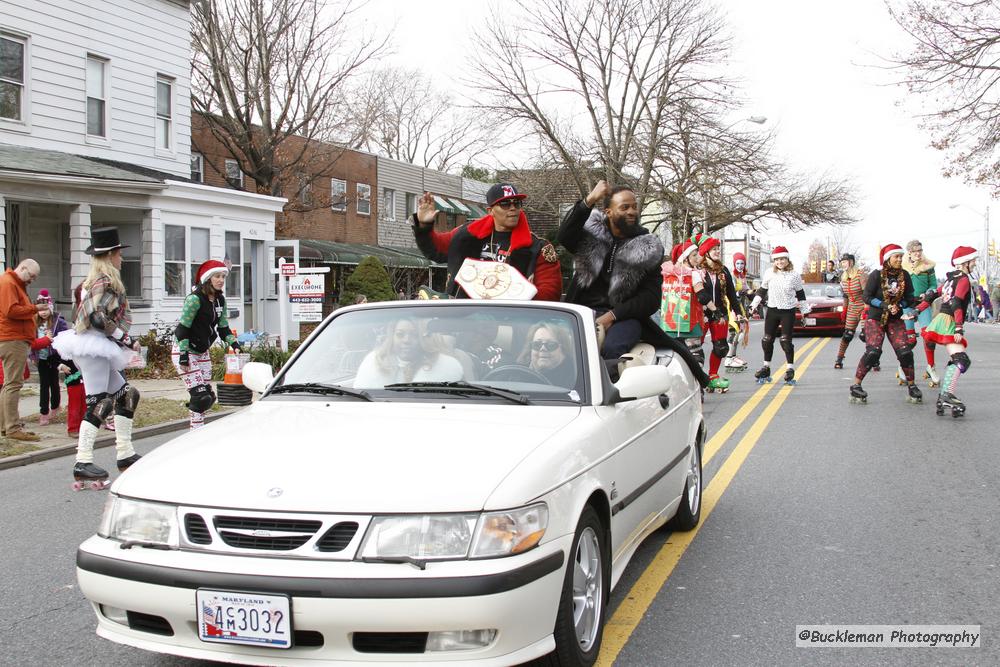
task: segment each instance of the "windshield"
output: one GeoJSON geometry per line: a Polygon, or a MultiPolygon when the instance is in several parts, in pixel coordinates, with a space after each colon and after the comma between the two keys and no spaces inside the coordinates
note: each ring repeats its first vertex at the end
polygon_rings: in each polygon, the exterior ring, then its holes
{"type": "Polygon", "coordinates": [[[805,293],[807,297],[839,299],[843,299],[843,290],[839,285],[819,284],[805,284],[805,293]]]}
{"type": "MultiPolygon", "coordinates": [[[[577,315],[567,311],[471,303],[467,305],[419,305],[378,307],[352,311],[334,317],[285,371],[278,386],[289,386],[284,395],[295,393],[294,385],[327,385],[364,392],[375,400],[468,400],[511,401],[511,396],[488,392],[487,388],[507,390],[524,401],[553,400],[579,402],[585,395],[583,350],[577,315]]],[[[323,399],[340,399],[344,396],[328,392],[323,399]]]]}

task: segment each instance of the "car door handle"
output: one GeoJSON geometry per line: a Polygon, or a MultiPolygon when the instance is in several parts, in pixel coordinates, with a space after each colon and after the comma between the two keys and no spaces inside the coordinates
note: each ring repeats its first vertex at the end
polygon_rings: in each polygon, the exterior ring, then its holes
{"type": "Polygon", "coordinates": [[[665,409],[669,408],[670,402],[669,396],[666,394],[659,394],[659,401],[662,408],[665,409]]]}

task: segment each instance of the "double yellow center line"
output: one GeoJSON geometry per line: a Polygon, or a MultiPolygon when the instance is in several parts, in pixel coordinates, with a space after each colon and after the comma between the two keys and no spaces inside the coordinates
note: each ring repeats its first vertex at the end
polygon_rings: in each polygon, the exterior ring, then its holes
{"type": "MultiPolygon", "coordinates": [[[[739,442],[715,475],[707,488],[703,488],[700,526],[689,532],[672,534],[630,590],[606,625],[601,652],[596,664],[605,667],[612,665],[686,550],[708,518],[749,454],[794,387],[784,384],[739,442]]],[[[703,468],[710,461],[777,383],[770,383],[760,387],[753,395],[706,444],[703,457],[703,468]]],[[[800,354],[808,352],[797,369],[797,378],[801,378],[812,362],[830,339],[819,340],[814,338],[799,349],[800,354]]],[[[783,366],[775,375],[783,372],[783,366]]]]}

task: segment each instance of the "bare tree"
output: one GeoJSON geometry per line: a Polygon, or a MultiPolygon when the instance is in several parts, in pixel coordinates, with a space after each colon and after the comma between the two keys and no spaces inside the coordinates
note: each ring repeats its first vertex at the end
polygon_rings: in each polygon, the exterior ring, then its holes
{"type": "Polygon", "coordinates": [[[643,206],[658,203],[663,213],[661,223],[669,223],[676,235],[689,233],[693,223],[712,232],[735,222],[758,223],[778,221],[791,229],[852,222],[853,192],[849,185],[829,178],[809,179],[794,174],[769,156],[774,137],[735,132],[723,120],[740,106],[734,83],[723,72],[730,44],[721,15],[705,0],[555,0],[540,4],[517,0],[521,12],[532,20],[512,21],[510,8],[492,18],[477,36],[476,80],[470,83],[481,91],[481,104],[499,123],[514,123],[526,128],[541,143],[542,162],[557,164],[571,175],[581,196],[590,189],[595,173],[608,181],[632,185],[643,206]]]}
{"type": "Polygon", "coordinates": [[[320,151],[322,158],[313,156],[310,150],[316,140],[350,143],[351,137],[338,136],[337,128],[362,124],[352,120],[359,110],[344,92],[366,64],[383,53],[389,38],[365,35],[354,18],[358,7],[350,0],[331,2],[324,0],[203,0],[192,3],[192,38],[194,53],[192,72],[192,108],[204,116],[214,137],[239,160],[245,173],[256,182],[258,192],[277,196],[288,183],[298,186],[303,174],[319,175],[340,156],[338,151],[320,151]]]}
{"type": "Polygon", "coordinates": [[[900,81],[923,107],[922,124],[931,136],[931,145],[944,153],[946,162],[945,175],[962,177],[966,182],[990,186],[995,197],[1000,195],[1000,162],[996,150],[1000,135],[1000,8],[994,0],[908,0],[889,6],[890,15],[913,40],[909,52],[895,55],[892,60],[901,73],[900,81]]]}
{"type": "Polygon", "coordinates": [[[482,123],[481,116],[470,109],[461,107],[451,95],[434,90],[431,80],[418,70],[395,67],[386,67],[373,72],[361,88],[358,95],[362,107],[371,111],[365,119],[365,125],[358,128],[359,144],[370,151],[394,159],[442,171],[446,171],[464,164],[493,142],[496,127],[482,123]]]}

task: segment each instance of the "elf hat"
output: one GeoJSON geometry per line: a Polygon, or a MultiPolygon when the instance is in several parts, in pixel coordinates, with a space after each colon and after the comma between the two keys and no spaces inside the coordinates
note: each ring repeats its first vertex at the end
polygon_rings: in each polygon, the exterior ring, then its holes
{"type": "Polygon", "coordinates": [[[683,262],[699,248],[692,241],[687,241],[680,245],[680,250],[678,254],[677,262],[683,262]]]}
{"type": "Polygon", "coordinates": [[[207,260],[199,266],[196,275],[197,285],[201,285],[207,282],[213,275],[220,274],[228,274],[229,270],[223,262],[216,260],[207,260]]]}
{"type": "Polygon", "coordinates": [[[789,252],[787,248],[779,245],[773,248],[771,255],[771,259],[774,260],[781,258],[789,258],[790,256],[789,252]]]}
{"type": "Polygon", "coordinates": [[[698,249],[699,254],[703,257],[707,256],[711,249],[720,245],[720,242],[717,238],[709,236],[700,242],[698,249]]]}
{"type": "Polygon", "coordinates": [[[672,262],[677,263],[679,255],[683,248],[684,243],[680,243],[673,246],[671,250],[670,256],[672,262]]]}
{"type": "Polygon", "coordinates": [[[880,264],[884,266],[888,258],[896,254],[903,255],[904,251],[902,247],[896,244],[888,244],[881,249],[880,256],[880,264]]]}
{"type": "Polygon", "coordinates": [[[978,258],[978,254],[977,250],[971,247],[964,246],[960,246],[953,251],[952,260],[952,265],[957,266],[963,263],[971,261],[978,258]]]}

